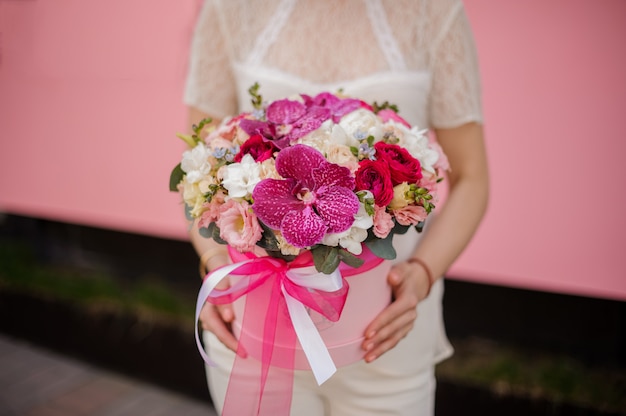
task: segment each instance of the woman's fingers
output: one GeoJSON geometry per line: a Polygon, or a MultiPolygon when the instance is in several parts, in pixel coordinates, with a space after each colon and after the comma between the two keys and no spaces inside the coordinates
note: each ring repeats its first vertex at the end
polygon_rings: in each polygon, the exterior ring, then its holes
{"type": "MultiPolygon", "coordinates": [[[[244,357],[247,355],[241,346],[239,348],[238,341],[233,334],[231,325],[235,318],[234,311],[232,304],[214,305],[206,301],[200,313],[200,319],[202,328],[213,333],[226,347],[244,357]]],[[[216,289],[225,290],[230,287],[229,279],[224,279],[216,285],[216,289]]]]}
{"type": "Polygon", "coordinates": [[[207,302],[203,307],[200,314],[200,317],[202,328],[213,333],[218,339],[221,342],[228,348],[244,357],[247,356],[243,348],[238,348],[238,341],[232,333],[230,322],[227,322],[223,319],[221,314],[214,305],[207,302]]]}
{"type": "Polygon", "coordinates": [[[413,327],[417,314],[418,293],[417,286],[417,280],[413,274],[414,268],[408,267],[404,262],[391,269],[388,279],[394,295],[394,301],[379,314],[366,329],[363,348],[366,352],[365,358],[366,362],[371,362],[397,345],[399,341],[405,337],[413,327]]]}

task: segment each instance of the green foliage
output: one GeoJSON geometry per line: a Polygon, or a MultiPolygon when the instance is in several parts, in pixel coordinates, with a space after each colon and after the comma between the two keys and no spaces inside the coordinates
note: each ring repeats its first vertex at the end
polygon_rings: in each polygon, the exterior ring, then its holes
{"type": "Polygon", "coordinates": [[[315,266],[317,271],[327,274],[331,274],[339,265],[341,261],[339,254],[339,250],[337,247],[333,247],[322,245],[317,245],[312,252],[313,257],[315,266]]]}
{"type": "Polygon", "coordinates": [[[388,101],[383,102],[385,103],[379,104],[375,101],[372,106],[375,113],[377,113],[382,110],[385,109],[389,109],[397,113],[399,112],[399,109],[397,105],[389,103],[388,101]]]}
{"type": "Polygon", "coordinates": [[[193,315],[194,300],[181,294],[178,294],[156,277],[142,276],[129,281],[113,277],[101,271],[65,266],[64,267],[39,263],[28,246],[15,243],[0,241],[0,290],[8,290],[32,294],[38,296],[92,306],[101,304],[116,307],[122,310],[147,310],[177,318],[190,319],[193,315]]]}
{"type": "Polygon", "coordinates": [[[279,244],[272,229],[270,228],[261,221],[258,221],[263,231],[261,239],[257,244],[259,246],[264,249],[268,252],[280,252],[279,244]]]}
{"type": "Polygon", "coordinates": [[[181,166],[180,162],[179,164],[175,166],[170,175],[169,184],[169,190],[173,192],[177,192],[178,191],[177,187],[178,185],[182,180],[185,173],[184,172],[181,167],[181,166]]]}
{"type": "Polygon", "coordinates": [[[354,267],[352,268],[357,268],[363,265],[364,261],[348,251],[342,248],[338,248],[338,254],[341,261],[349,266],[354,267]]]}
{"type": "Polygon", "coordinates": [[[208,227],[199,228],[199,234],[203,237],[212,239],[219,244],[227,245],[227,242],[220,237],[220,230],[218,226],[214,223],[210,223],[208,227]]]}
{"type": "Polygon", "coordinates": [[[371,250],[373,254],[380,258],[388,260],[392,260],[396,258],[396,252],[392,244],[393,240],[393,233],[390,233],[387,237],[383,239],[375,238],[369,239],[365,241],[366,246],[371,250]]]}
{"type": "Polygon", "coordinates": [[[254,108],[258,110],[262,109],[262,104],[263,102],[262,97],[259,93],[260,86],[256,81],[248,90],[248,91],[251,96],[251,102],[254,108]]]}

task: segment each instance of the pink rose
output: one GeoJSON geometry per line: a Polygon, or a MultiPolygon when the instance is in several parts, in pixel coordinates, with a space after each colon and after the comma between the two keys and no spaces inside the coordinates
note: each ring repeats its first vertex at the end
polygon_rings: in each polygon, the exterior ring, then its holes
{"type": "Polygon", "coordinates": [[[428,215],[426,211],[422,206],[413,205],[409,205],[405,207],[398,210],[392,211],[395,217],[397,222],[402,225],[409,226],[413,226],[426,219],[428,215]]]}
{"type": "Polygon", "coordinates": [[[230,199],[221,206],[219,216],[216,223],[220,230],[220,237],[224,240],[231,246],[241,252],[245,252],[252,251],[262,235],[262,230],[256,217],[250,208],[248,203],[244,201],[240,202],[230,199]]]}
{"type": "Polygon", "coordinates": [[[376,205],[382,206],[386,206],[390,203],[394,196],[393,185],[391,179],[391,174],[388,165],[383,161],[378,160],[374,161],[368,159],[364,159],[359,164],[359,168],[355,174],[356,190],[369,190],[373,194],[376,205]]]}
{"type": "Polygon", "coordinates": [[[394,223],[391,215],[387,212],[385,208],[375,205],[374,210],[373,222],[374,224],[373,228],[373,232],[375,236],[382,239],[386,238],[394,226],[394,223]]]}
{"type": "Polygon", "coordinates": [[[405,149],[397,145],[378,142],[374,145],[376,152],[376,159],[383,160],[389,165],[389,170],[391,174],[391,180],[394,186],[401,183],[406,182],[410,184],[416,183],[422,176],[420,162],[415,158],[405,149]]]}
{"type": "Polygon", "coordinates": [[[411,125],[394,111],[390,109],[382,109],[384,110],[380,110],[377,114],[381,119],[384,123],[390,120],[397,122],[404,125],[408,128],[410,129],[411,125]]]}

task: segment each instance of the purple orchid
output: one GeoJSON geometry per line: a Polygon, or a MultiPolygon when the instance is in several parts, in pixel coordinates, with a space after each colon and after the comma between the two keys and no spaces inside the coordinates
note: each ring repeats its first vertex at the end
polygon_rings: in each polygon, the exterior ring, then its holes
{"type": "Polygon", "coordinates": [[[281,150],[276,158],[276,170],[284,179],[264,179],[255,186],[252,196],[254,201],[252,208],[257,217],[269,227],[280,231],[287,242],[298,248],[310,247],[321,242],[326,233],[339,233],[351,228],[359,208],[359,199],[353,192],[355,181],[347,168],[328,162],[320,152],[309,146],[298,144],[281,150]]]}
{"type": "Polygon", "coordinates": [[[333,122],[338,123],[343,116],[356,110],[362,106],[362,102],[360,100],[348,98],[341,98],[327,92],[323,92],[312,98],[308,96],[304,95],[303,96],[306,105],[312,107],[320,107],[328,109],[330,112],[333,122]]]}
{"type": "Polygon", "coordinates": [[[328,120],[331,116],[330,109],[318,106],[307,106],[301,102],[285,99],[276,101],[269,105],[266,111],[266,115],[267,121],[253,120],[245,119],[241,121],[240,126],[248,135],[260,134],[267,140],[271,140],[278,148],[282,149],[288,146],[294,141],[319,128],[324,121],[328,120]]]}

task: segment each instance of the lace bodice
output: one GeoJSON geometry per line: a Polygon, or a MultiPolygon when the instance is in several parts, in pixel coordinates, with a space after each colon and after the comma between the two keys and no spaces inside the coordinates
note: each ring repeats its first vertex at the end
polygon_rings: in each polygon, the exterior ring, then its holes
{"type": "Polygon", "coordinates": [[[482,121],[479,78],[476,56],[468,21],[460,0],[268,0],[261,1],[239,0],[207,0],[198,19],[191,50],[189,73],[185,93],[185,103],[214,116],[223,117],[248,107],[247,89],[257,80],[261,85],[261,94],[268,99],[276,99],[296,93],[315,93],[324,90],[334,91],[340,88],[347,94],[370,101],[389,101],[398,105],[402,115],[414,124],[427,127],[453,127],[469,121],[482,121]]]}

